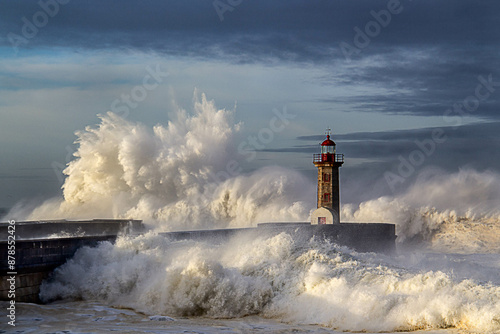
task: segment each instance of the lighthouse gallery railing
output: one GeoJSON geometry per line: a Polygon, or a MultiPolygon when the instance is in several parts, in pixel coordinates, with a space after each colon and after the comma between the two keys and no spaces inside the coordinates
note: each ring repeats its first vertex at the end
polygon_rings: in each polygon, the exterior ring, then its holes
{"type": "Polygon", "coordinates": [[[342,154],[314,154],[313,157],[313,162],[334,162],[343,163],[344,161],[344,155],[342,154]]]}

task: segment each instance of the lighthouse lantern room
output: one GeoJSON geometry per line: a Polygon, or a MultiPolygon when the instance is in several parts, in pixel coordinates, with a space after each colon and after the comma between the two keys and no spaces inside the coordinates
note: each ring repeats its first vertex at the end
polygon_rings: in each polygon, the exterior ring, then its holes
{"type": "Polygon", "coordinates": [[[344,162],[344,155],[336,153],[336,145],[334,141],[330,139],[330,129],[327,129],[326,138],[321,144],[321,154],[313,154],[313,163],[318,169],[317,209],[313,214],[311,220],[311,224],[317,224],[340,223],[340,197],[339,168],[344,162]]]}

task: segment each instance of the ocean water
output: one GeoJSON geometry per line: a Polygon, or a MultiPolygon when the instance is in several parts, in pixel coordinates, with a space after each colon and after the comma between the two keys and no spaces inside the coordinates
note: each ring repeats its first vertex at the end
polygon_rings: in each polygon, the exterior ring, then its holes
{"type": "Polygon", "coordinates": [[[239,153],[237,136],[242,125],[233,121],[234,112],[218,109],[202,95],[195,103],[192,114],[180,109],[168,124],[151,128],[129,121],[111,113],[101,116],[101,123],[77,133],[78,150],[66,169],[62,197],[48,200],[34,209],[20,206],[8,213],[7,219],[96,218],[142,218],[150,231],[140,236],[122,236],[115,244],[101,243],[97,248],[83,248],[42,285],[40,296],[47,304],[17,304],[16,328],[1,325],[0,330],[15,333],[339,333],[347,332],[383,333],[500,333],[500,176],[494,172],[463,169],[453,174],[433,173],[432,177],[423,177],[398,196],[382,196],[357,204],[344,203],[341,215],[343,221],[370,222],[390,222],[396,224],[398,254],[358,253],[346,247],[315,239],[299,242],[286,233],[251,238],[235,237],[222,244],[205,241],[173,241],[157,232],[209,228],[248,227],[264,221],[307,221],[315,200],[315,185],[300,173],[281,167],[266,167],[250,173],[234,172],[247,163],[249,155],[239,153]]]}
{"type": "MultiPolygon", "coordinates": [[[[303,333],[338,334],[347,332],[334,330],[323,326],[313,325],[296,325],[263,318],[258,316],[251,316],[234,319],[222,319],[183,317],[174,318],[160,315],[148,316],[131,310],[114,308],[95,302],[68,302],[41,307],[30,304],[22,305],[21,323],[16,326],[16,330],[1,331],[4,333],[52,333],[63,334],[96,333],[165,333],[195,333],[199,334],[204,333],[208,334],[217,333],[270,333],[274,334],[303,333]]],[[[414,334],[452,334],[465,333],[465,331],[449,329],[439,330],[419,330],[410,332],[414,334]]],[[[411,333],[403,331],[398,333],[411,333]]]]}
{"type": "Polygon", "coordinates": [[[322,240],[296,241],[286,233],[249,239],[242,236],[233,238],[222,244],[197,241],[174,241],[152,232],[140,236],[120,238],[115,245],[106,242],[95,248],[81,248],[75,257],[57,270],[54,277],[42,285],[41,298],[49,303],[45,305],[19,304],[16,331],[23,333],[98,333],[114,331],[125,333],[327,333],[355,332],[496,333],[500,332],[500,259],[499,253],[463,254],[411,250],[392,255],[361,253],[322,240]]]}

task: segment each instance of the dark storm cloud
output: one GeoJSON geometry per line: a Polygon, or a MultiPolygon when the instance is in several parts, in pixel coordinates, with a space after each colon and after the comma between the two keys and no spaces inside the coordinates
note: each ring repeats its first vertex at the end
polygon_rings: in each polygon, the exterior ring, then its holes
{"type": "MultiPolygon", "coordinates": [[[[407,130],[376,132],[364,132],[336,135],[334,139],[344,155],[351,157],[374,160],[397,161],[399,156],[409,155],[412,151],[421,149],[418,143],[426,143],[432,140],[433,131],[439,131],[444,142],[436,143],[436,150],[429,156],[428,161],[441,167],[451,169],[467,165],[478,168],[482,166],[491,166],[500,170],[500,164],[491,164],[491,162],[500,162],[500,138],[498,134],[500,130],[500,122],[467,125],[456,127],[427,128],[407,130]]],[[[298,152],[316,153],[318,149],[318,144],[307,146],[302,146],[281,150],[287,152],[293,151],[298,152]]],[[[296,138],[299,140],[320,142],[324,139],[324,135],[304,136],[296,138]]]]}
{"type": "MultiPolygon", "coordinates": [[[[58,12],[30,43],[44,45],[68,45],[95,48],[113,47],[122,48],[149,48],[161,52],[203,56],[220,54],[260,59],[270,57],[281,59],[318,60],[329,61],[333,58],[343,58],[338,44],[343,41],[352,45],[355,34],[354,27],[364,28],[367,22],[374,20],[371,11],[379,12],[387,9],[388,1],[245,1],[223,13],[221,21],[212,1],[93,1],[71,1],[66,5],[61,5],[58,12]]],[[[499,32],[496,28],[497,16],[500,4],[494,1],[411,1],[400,0],[399,14],[393,14],[388,25],[377,35],[363,53],[384,53],[389,48],[411,46],[415,47],[446,46],[463,49],[476,45],[486,45],[498,40],[499,32]]],[[[42,9],[37,1],[5,1],[0,6],[0,17],[3,38],[10,32],[21,32],[24,17],[31,21],[34,14],[42,9]]],[[[2,44],[9,45],[5,39],[2,44]]]]}
{"type": "MultiPolygon", "coordinates": [[[[343,103],[349,105],[348,111],[381,112],[392,114],[404,114],[424,116],[442,116],[451,108],[455,110],[454,104],[460,104],[468,115],[488,119],[498,119],[500,115],[500,74],[497,70],[500,66],[500,57],[490,50],[479,50],[473,48],[459,50],[427,50],[426,54],[420,56],[410,56],[408,48],[397,51],[390,57],[386,57],[373,64],[350,68],[347,73],[343,70],[335,70],[321,78],[326,84],[344,87],[355,87],[360,84],[373,88],[373,93],[367,92],[362,96],[350,96],[319,99],[322,103],[343,103]],[[379,91],[383,86],[384,92],[379,91]],[[469,103],[466,108],[462,105],[469,103]]],[[[454,115],[464,116],[459,111],[454,111],[454,115]]]]}
{"type": "MultiPolygon", "coordinates": [[[[425,128],[406,130],[375,132],[361,132],[337,135],[333,137],[338,149],[348,157],[372,160],[383,160],[391,163],[397,161],[400,155],[408,155],[414,150],[419,149],[419,143],[426,143],[432,140],[433,131],[439,131],[442,142],[435,144],[436,148],[435,152],[429,157],[428,161],[448,169],[455,169],[461,166],[469,165],[480,169],[484,166],[491,166],[500,170],[500,139],[498,135],[500,131],[500,122],[492,122],[466,125],[455,127],[425,128]],[[494,165],[490,162],[499,162],[494,165]]],[[[300,145],[291,147],[261,150],[268,152],[318,153],[319,145],[324,139],[324,135],[299,136],[297,140],[313,142],[309,145],[300,145]]]]}
{"type": "MultiPolygon", "coordinates": [[[[361,201],[381,195],[390,195],[403,190],[417,179],[423,173],[438,171],[454,172],[462,168],[471,168],[481,171],[486,169],[500,171],[500,122],[467,125],[456,127],[428,128],[409,130],[377,132],[364,132],[336,135],[334,139],[337,145],[338,152],[345,154],[346,162],[350,159],[361,159],[362,163],[354,163],[342,169],[343,194],[348,202],[361,201]],[[391,188],[385,177],[387,172],[399,175],[398,168],[406,162],[413,166],[414,171],[391,188]],[[424,157],[421,164],[414,165],[409,161],[416,156],[424,157]],[[433,131],[439,131],[441,140],[434,142],[433,137],[433,131]],[[361,184],[365,187],[362,192],[357,186],[361,184]]],[[[314,144],[281,149],[269,150],[276,152],[300,152],[313,154],[318,152],[318,143],[324,139],[324,135],[300,136],[297,140],[313,142],[314,144]]]]}
{"type": "MultiPolygon", "coordinates": [[[[20,50],[36,47],[64,46],[70,48],[132,50],[237,63],[308,63],[323,67],[325,75],[317,80],[331,87],[374,87],[362,96],[325,96],[315,99],[329,108],[330,102],[343,103],[348,106],[345,111],[356,111],[427,116],[442,115],[449,108],[474,94],[479,75],[485,77],[491,74],[494,82],[500,82],[500,71],[498,15],[500,11],[500,2],[467,0],[423,1],[396,0],[332,1],[249,1],[233,2],[227,11],[216,10],[214,3],[229,3],[225,0],[165,1],[92,1],[71,1],[65,5],[59,5],[58,12],[34,35],[18,46],[20,50]],[[391,3],[397,8],[378,32],[368,37],[368,41],[358,36],[356,26],[365,34],[370,22],[376,22],[375,16],[388,11],[391,3]],[[353,61],[348,62],[340,46],[342,43],[357,51],[347,57],[353,61]],[[384,87],[383,93],[375,89],[384,87]]],[[[35,14],[42,10],[39,1],[5,1],[0,6],[0,44],[11,47],[9,39],[14,33],[21,37],[26,20],[33,22],[35,14]]],[[[500,108],[500,85],[497,90],[481,103],[470,115],[485,119],[498,119],[500,108]]],[[[55,3],[56,0],[42,0],[41,3],[55,3]]]]}

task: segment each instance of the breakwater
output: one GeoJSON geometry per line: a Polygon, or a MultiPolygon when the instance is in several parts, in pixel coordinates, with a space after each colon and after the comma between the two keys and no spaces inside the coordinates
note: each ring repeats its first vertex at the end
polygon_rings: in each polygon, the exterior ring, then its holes
{"type": "MultiPolygon", "coordinates": [[[[141,220],[119,219],[102,219],[80,220],[66,220],[51,220],[29,221],[23,221],[15,222],[13,230],[16,240],[60,238],[68,237],[89,236],[95,236],[116,235],[119,233],[126,233],[141,232],[144,228],[141,220]]],[[[10,228],[9,222],[0,222],[0,236],[2,236],[2,240],[8,235],[10,228]]]]}
{"type": "Polygon", "coordinates": [[[47,278],[54,269],[66,262],[66,260],[72,257],[78,249],[84,246],[95,246],[101,241],[114,241],[117,236],[90,236],[88,237],[78,237],[54,239],[28,240],[20,240],[16,242],[15,265],[15,269],[10,271],[7,265],[7,242],[4,241],[0,242],[0,248],[2,251],[0,255],[1,267],[0,296],[0,300],[10,300],[9,295],[12,285],[15,289],[15,301],[20,302],[39,302],[38,294],[42,281],[47,278]]]}
{"type": "Polygon", "coordinates": [[[224,229],[210,230],[203,230],[172,232],[162,233],[162,234],[175,240],[189,239],[202,240],[208,239],[215,242],[222,242],[233,236],[243,234],[274,235],[284,232],[290,234],[296,239],[308,240],[312,237],[329,240],[331,242],[341,245],[345,245],[360,252],[379,252],[390,253],[395,252],[395,247],[396,233],[394,224],[364,223],[346,223],[336,224],[314,225],[306,223],[274,222],[272,223],[261,223],[255,228],[224,229]]]}
{"type": "MultiPolygon", "coordinates": [[[[53,270],[64,263],[75,254],[78,249],[85,246],[94,247],[100,242],[105,241],[114,242],[120,233],[142,232],[143,228],[141,222],[137,220],[94,220],[90,221],[71,221],[29,222],[16,223],[16,234],[20,236],[15,243],[15,269],[9,268],[8,263],[8,240],[0,241],[0,300],[12,300],[8,293],[15,287],[15,301],[32,302],[39,302],[39,292],[42,281],[50,276],[53,270]],[[72,232],[83,235],[57,237],[56,231],[59,231],[58,235],[65,235],[72,232]],[[33,235],[40,237],[28,239],[25,237],[33,235]],[[53,234],[52,238],[46,237],[53,234]]],[[[329,240],[331,242],[350,247],[361,252],[381,252],[390,253],[395,251],[395,224],[383,224],[347,223],[323,225],[312,225],[308,223],[263,223],[253,228],[226,229],[167,232],[161,234],[173,240],[193,239],[221,243],[236,235],[273,235],[285,232],[297,240],[307,241],[312,237],[329,240]]],[[[0,230],[5,227],[5,234],[8,227],[1,225],[0,230]]]]}
{"type": "Polygon", "coordinates": [[[95,219],[91,220],[77,220],[73,221],[63,220],[12,222],[0,222],[0,235],[2,239],[0,243],[0,300],[12,300],[26,302],[39,302],[38,294],[42,281],[47,278],[54,269],[63,264],[74,255],[77,250],[84,246],[95,246],[102,241],[114,242],[118,235],[144,231],[140,220],[115,219],[95,219]]]}

